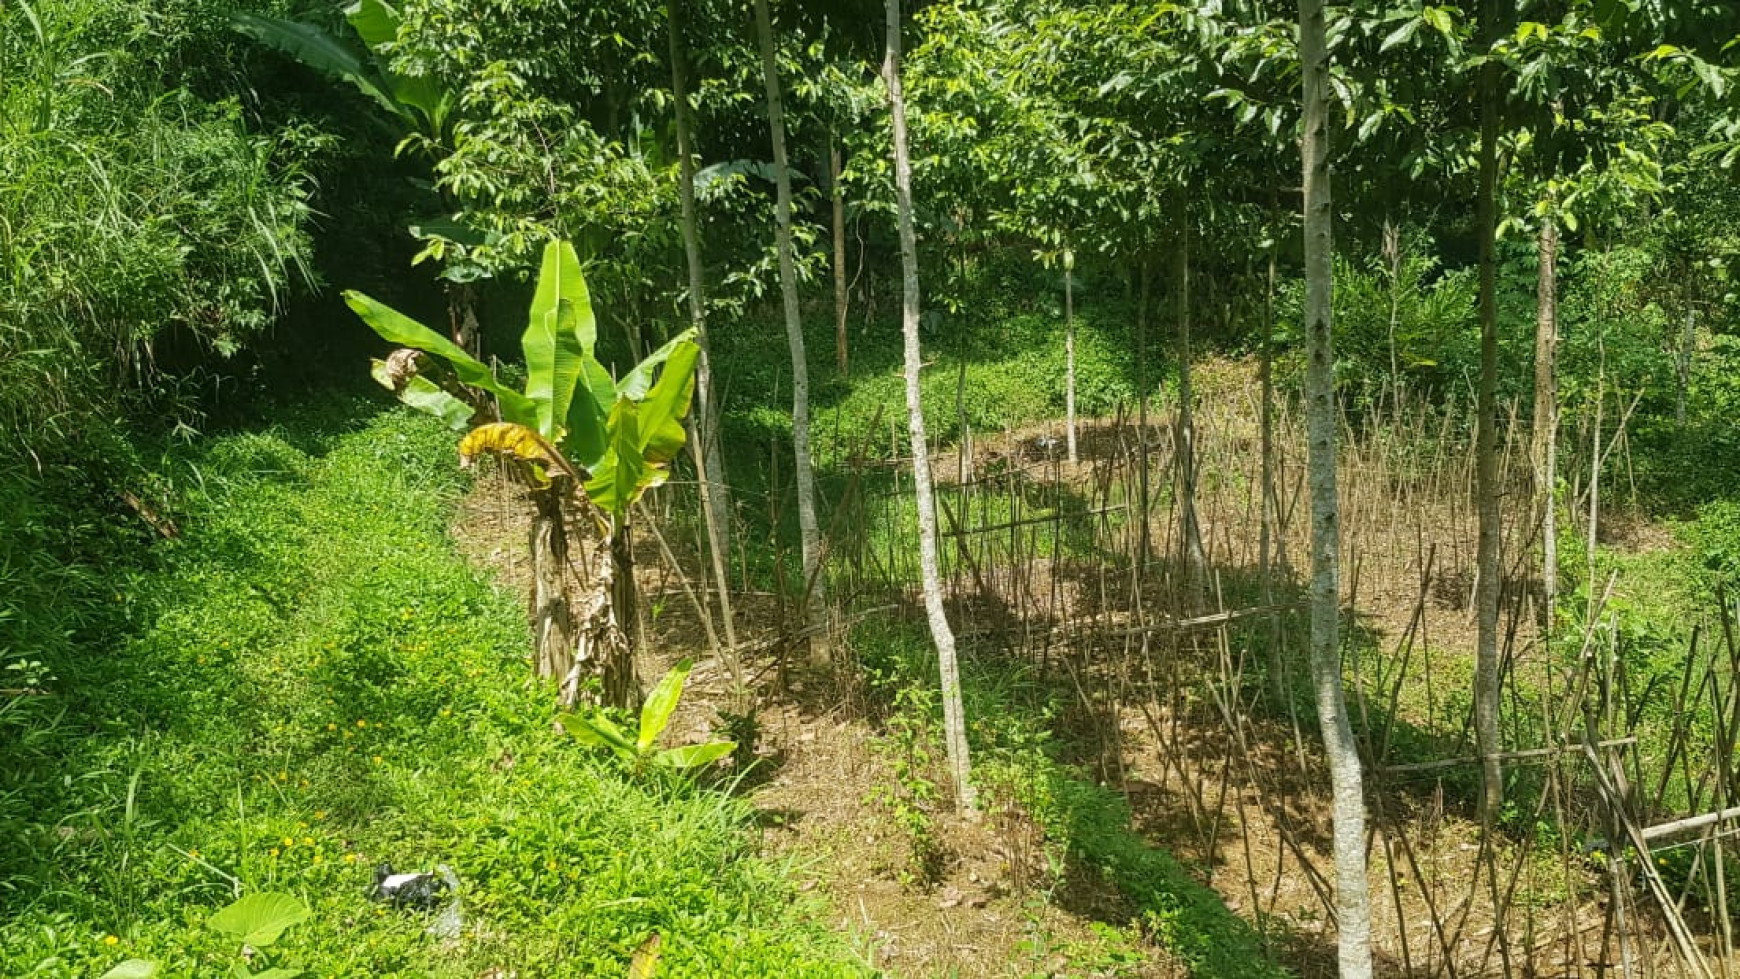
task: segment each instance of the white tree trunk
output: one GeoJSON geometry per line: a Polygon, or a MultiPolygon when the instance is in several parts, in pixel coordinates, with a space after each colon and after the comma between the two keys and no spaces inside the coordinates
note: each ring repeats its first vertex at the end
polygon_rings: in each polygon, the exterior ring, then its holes
{"type": "Polygon", "coordinates": [[[690,424],[695,436],[690,442],[708,542],[710,562],[726,639],[725,660],[740,695],[743,688],[728,575],[729,527],[727,496],[719,450],[705,314],[703,265],[700,249],[694,189],[695,172],[688,115],[685,55],[681,40],[680,0],[668,0],[669,51],[676,108],[676,129],[680,167],[680,189],[683,240],[687,266],[689,315],[701,352],[697,367],[698,421],[690,424]]]}
{"type": "Polygon", "coordinates": [[[786,149],[782,102],[768,0],[755,0],[755,17],[760,43],[777,188],[777,246],[785,324],[792,365],[793,393],[793,437],[803,583],[803,604],[811,633],[810,646],[812,661],[825,665],[831,658],[821,561],[821,549],[810,448],[809,413],[809,382],[791,232],[792,194],[786,149]]]}
{"type": "Polygon", "coordinates": [[[837,137],[830,131],[829,139],[830,191],[832,210],[833,266],[832,270],[835,297],[836,335],[836,366],[841,377],[849,377],[849,347],[847,327],[848,307],[848,293],[846,261],[845,214],[844,190],[842,183],[842,155],[837,137]]]}
{"type": "Polygon", "coordinates": [[[1206,584],[1206,558],[1197,510],[1197,476],[1195,452],[1193,391],[1191,369],[1193,356],[1190,315],[1189,270],[1189,218],[1186,198],[1181,193],[1179,204],[1180,239],[1176,257],[1176,336],[1179,378],[1179,405],[1174,428],[1174,453],[1180,521],[1180,546],[1192,592],[1192,601],[1200,604],[1206,584]]]}
{"type": "Polygon", "coordinates": [[[1303,69],[1304,119],[1302,144],[1306,291],[1308,458],[1312,521],[1311,658],[1322,735],[1331,771],[1339,979],[1368,979],[1372,975],[1370,902],[1366,875],[1362,770],[1346,706],[1339,648],[1339,527],[1332,321],[1332,218],[1328,136],[1328,67],[1323,0],[1300,0],[1300,48],[1303,69]]]}
{"type": "Polygon", "coordinates": [[[902,309],[905,390],[918,513],[922,590],[927,617],[938,655],[947,753],[958,808],[968,811],[975,806],[954,636],[944,608],[938,553],[936,505],[929,464],[920,389],[919,282],[911,187],[911,167],[907,144],[906,115],[900,72],[900,0],[886,0],[887,34],[884,70],[892,119],[899,239],[904,289],[902,309]]]}
{"type": "Polygon", "coordinates": [[[1534,418],[1534,457],[1536,469],[1535,488],[1543,544],[1542,565],[1542,600],[1545,628],[1550,636],[1558,588],[1557,574],[1556,481],[1556,450],[1558,423],[1556,357],[1558,341],[1557,316],[1557,276],[1558,228],[1550,213],[1543,221],[1539,234],[1538,249],[1536,364],[1534,418]]]}

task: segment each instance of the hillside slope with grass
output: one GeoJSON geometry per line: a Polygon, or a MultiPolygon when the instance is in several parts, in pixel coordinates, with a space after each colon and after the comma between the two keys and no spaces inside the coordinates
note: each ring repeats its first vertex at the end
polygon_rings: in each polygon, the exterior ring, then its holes
{"type": "Polygon", "coordinates": [[[180,538],[161,542],[134,563],[84,569],[82,590],[112,603],[39,668],[38,693],[6,702],[0,733],[0,975],[92,977],[131,957],[159,963],[161,976],[212,976],[240,964],[235,947],[205,920],[240,894],[271,891],[298,896],[314,913],[250,963],[323,976],[623,976],[637,947],[660,935],[659,976],[868,976],[847,939],[825,930],[776,866],[756,856],[745,804],[723,793],[673,781],[633,779],[553,730],[553,696],[528,680],[524,610],[465,563],[445,533],[452,505],[463,488],[450,436],[431,421],[342,401],[301,410],[268,429],[224,436],[169,454],[157,476],[174,487],[180,538]],[[456,938],[432,937],[429,915],[375,904],[366,895],[378,865],[405,871],[449,865],[461,881],[463,929],[456,938]]]}

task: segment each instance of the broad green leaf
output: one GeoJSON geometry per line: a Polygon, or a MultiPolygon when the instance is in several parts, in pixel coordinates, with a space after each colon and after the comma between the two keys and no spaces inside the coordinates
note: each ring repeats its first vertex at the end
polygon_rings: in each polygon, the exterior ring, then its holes
{"type": "Polygon", "coordinates": [[[552,241],[544,250],[542,265],[522,343],[527,365],[526,395],[536,404],[537,428],[547,439],[559,440],[569,415],[569,408],[587,356],[591,351],[596,333],[590,299],[575,251],[566,241],[552,241]]]}
{"type": "Polygon", "coordinates": [[[396,392],[401,402],[417,410],[435,417],[450,429],[456,431],[465,431],[470,428],[475,409],[469,404],[451,394],[429,379],[419,376],[410,379],[403,391],[396,392]]]}
{"type": "Polygon", "coordinates": [[[437,238],[465,246],[474,247],[489,243],[490,236],[478,228],[464,223],[451,216],[437,216],[422,220],[410,226],[409,231],[413,237],[422,240],[437,238]]]}
{"type": "Polygon", "coordinates": [[[377,53],[384,45],[396,43],[401,18],[397,11],[382,0],[357,0],[344,9],[347,21],[363,42],[370,50],[377,53]]]}
{"type": "Polygon", "coordinates": [[[630,761],[636,756],[635,745],[622,730],[602,714],[595,713],[589,716],[566,714],[559,717],[558,722],[563,729],[582,743],[593,746],[609,748],[630,761]]]}
{"type": "Polygon", "coordinates": [[[1423,21],[1419,20],[1409,19],[1389,34],[1380,45],[1380,53],[1386,51],[1395,46],[1406,42],[1412,38],[1423,21]]]}
{"type": "Polygon", "coordinates": [[[285,930],[309,917],[311,912],[306,904],[293,895],[276,892],[257,892],[245,896],[207,918],[208,927],[253,947],[262,948],[275,943],[285,930]]]}
{"type": "Polygon", "coordinates": [[[609,440],[607,450],[584,487],[587,497],[616,523],[620,524],[632,504],[649,488],[663,482],[667,475],[662,467],[647,464],[640,451],[638,429],[638,408],[634,402],[623,397],[613,407],[607,426],[609,440]]]}
{"type": "Polygon", "coordinates": [[[692,667],[692,662],[685,658],[663,676],[645,703],[641,712],[637,747],[643,754],[651,748],[667,725],[679,701],[685,679],[692,667]]]}
{"type": "Polygon", "coordinates": [[[670,355],[657,381],[648,392],[639,412],[639,436],[642,456],[651,464],[669,463],[685,444],[686,433],[681,420],[689,413],[695,382],[695,369],[699,351],[698,344],[686,341],[670,355]]]}
{"type": "Polygon", "coordinates": [[[407,118],[406,109],[393,98],[383,80],[376,75],[360,56],[329,33],[315,25],[246,13],[235,13],[230,19],[233,28],[282,53],[309,68],[353,86],[398,118],[407,118]]]}
{"type": "Polygon", "coordinates": [[[487,366],[476,360],[449,339],[385,305],[359,292],[346,290],[343,295],[347,304],[368,326],[389,343],[413,348],[438,356],[447,361],[462,382],[489,392],[499,399],[503,420],[531,426],[537,423],[537,413],[531,399],[499,382],[487,366]]]}
{"type": "Polygon", "coordinates": [[[150,979],[158,974],[159,966],[156,962],[141,959],[129,959],[118,964],[101,975],[98,979],[150,979]]]}
{"type": "Polygon", "coordinates": [[[696,341],[697,332],[692,328],[684,331],[650,354],[615,386],[615,395],[635,401],[642,400],[651,386],[658,368],[683,344],[696,341]]]}
{"type": "Polygon", "coordinates": [[[595,357],[589,353],[582,358],[580,382],[570,405],[566,425],[567,433],[561,444],[567,456],[589,470],[594,469],[601,461],[607,449],[607,415],[616,398],[615,381],[595,357]]]}
{"type": "Polygon", "coordinates": [[[1446,38],[1454,38],[1454,26],[1450,12],[1444,7],[1430,6],[1422,10],[1422,19],[1446,38]]]}
{"type": "Polygon", "coordinates": [[[731,741],[720,741],[680,747],[659,752],[654,758],[654,762],[658,765],[684,771],[702,767],[728,755],[736,749],[736,743],[731,741]]]}
{"type": "Polygon", "coordinates": [[[250,979],[296,979],[304,974],[303,970],[275,967],[261,972],[252,974],[250,979]]]}

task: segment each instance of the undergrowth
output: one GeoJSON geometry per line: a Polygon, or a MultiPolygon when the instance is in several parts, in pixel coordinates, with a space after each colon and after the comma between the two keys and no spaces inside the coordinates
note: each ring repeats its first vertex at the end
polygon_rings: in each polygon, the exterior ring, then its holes
{"type": "MultiPolygon", "coordinates": [[[[7,608],[11,617],[62,622],[69,638],[28,659],[41,692],[11,699],[0,725],[0,975],[90,977],[129,957],[158,961],[167,977],[214,975],[234,952],[202,922],[242,892],[289,891],[314,911],[274,949],[280,960],[316,976],[620,975],[650,934],[663,938],[658,976],[846,976],[870,974],[840,938],[825,931],[776,866],[756,857],[743,801],[678,780],[641,780],[553,731],[553,692],[528,681],[526,624],[517,599],[484,581],[451,546],[444,527],[460,483],[449,433],[399,411],[352,423],[367,410],[342,402],[176,453],[163,466],[183,534],[134,561],[86,565],[73,583],[111,606],[100,614],[52,618],[54,606],[7,608]],[[372,903],[365,894],[380,863],[406,871],[448,864],[459,876],[464,929],[456,939],[432,938],[425,915],[372,903]]],[[[38,500],[45,521],[58,504],[38,500]]]]}
{"type": "MultiPolygon", "coordinates": [[[[1070,879],[1086,873],[1112,885],[1129,903],[1132,925],[1203,979],[1279,979],[1290,974],[1269,957],[1255,928],[1225,907],[1218,895],[1176,858],[1132,830],[1128,801],[1067,761],[1053,723],[1058,711],[1055,695],[1024,667],[984,657],[966,657],[962,664],[962,691],[982,808],[989,813],[1013,814],[1034,824],[1043,836],[1042,899],[1058,900],[1070,879]]],[[[929,733],[928,757],[940,757],[940,700],[909,692],[935,686],[935,660],[921,624],[888,621],[861,623],[852,638],[874,691],[889,713],[886,724],[892,749],[905,754],[913,730],[929,733]]],[[[901,778],[902,785],[916,777],[910,773],[901,778]]],[[[915,858],[925,850],[915,842],[915,858]]]]}

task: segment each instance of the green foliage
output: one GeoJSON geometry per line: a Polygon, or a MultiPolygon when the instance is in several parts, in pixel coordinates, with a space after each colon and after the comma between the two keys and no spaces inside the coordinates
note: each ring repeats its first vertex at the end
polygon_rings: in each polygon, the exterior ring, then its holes
{"type": "MultiPolygon", "coordinates": [[[[692,331],[684,332],[648,357],[617,382],[596,358],[597,330],[590,297],[576,253],[568,242],[550,242],[545,246],[542,267],[522,342],[526,366],[525,392],[514,391],[488,367],[441,334],[358,292],[344,293],[349,307],[386,341],[439,357],[462,384],[482,389],[495,397],[502,420],[490,438],[468,438],[461,449],[465,457],[527,444],[513,429],[544,446],[543,454],[515,449],[516,458],[533,463],[536,477],[547,481],[550,468],[580,480],[589,500],[617,524],[624,522],[633,503],[668,477],[668,467],[686,441],[683,422],[690,405],[699,350],[692,331]]],[[[457,385],[445,385],[420,375],[415,357],[401,357],[399,363],[375,361],[370,374],[406,403],[460,431],[471,427],[474,414],[457,385]]]]}
{"type": "Polygon", "coordinates": [[[428,76],[411,76],[394,71],[387,61],[398,40],[401,19],[397,9],[382,0],[356,0],[344,8],[346,20],[368,55],[362,55],[318,25],[244,12],[233,14],[232,25],[239,31],[279,51],[310,68],[351,85],[401,122],[405,128],[430,143],[438,143],[446,133],[449,114],[455,106],[455,93],[428,76]]]}
{"type": "MultiPolygon", "coordinates": [[[[313,913],[271,948],[311,974],[462,979],[500,968],[526,975],[620,975],[651,932],[662,935],[661,977],[869,975],[776,868],[757,857],[748,803],[677,781],[653,784],[627,778],[611,760],[578,755],[553,726],[547,694],[525,685],[527,634],[522,608],[457,554],[445,531],[463,478],[451,465],[452,436],[433,421],[400,410],[371,417],[366,402],[348,399],[280,413],[278,426],[179,447],[151,468],[170,488],[162,507],[182,524],[183,537],[145,548],[132,530],[109,551],[84,551],[91,580],[62,578],[63,594],[90,607],[63,641],[38,654],[49,676],[28,725],[0,729],[0,835],[0,974],[85,979],[130,960],[157,961],[162,976],[221,975],[235,963],[236,944],[205,922],[238,892],[295,894],[313,913]],[[451,943],[430,938],[423,918],[373,903],[366,896],[372,866],[389,861],[404,867],[449,863],[461,877],[466,929],[451,943]]],[[[107,534],[75,493],[40,498],[32,519],[46,541],[82,523],[93,542],[107,534]]],[[[62,615],[53,596],[26,591],[24,616],[62,615]]]]}
{"type": "MultiPolygon", "coordinates": [[[[1410,395],[1441,399],[1466,381],[1478,367],[1479,330],[1476,318],[1476,283],[1472,268],[1444,272],[1438,259],[1422,248],[1406,248],[1395,267],[1378,254],[1361,261],[1337,255],[1335,270],[1336,379],[1345,396],[1353,406],[1390,401],[1398,384],[1410,395]]],[[[1303,363],[1297,351],[1302,342],[1302,282],[1289,282],[1282,293],[1278,311],[1277,341],[1295,351],[1284,360],[1288,373],[1302,375],[1303,363]]]]}
{"type": "Polygon", "coordinates": [[[642,706],[637,735],[632,737],[612,719],[609,711],[595,710],[585,714],[564,714],[557,718],[557,723],[580,743],[608,749],[635,774],[641,774],[650,766],[685,772],[698,770],[734,752],[738,745],[733,741],[715,741],[666,749],[657,748],[657,743],[679,702],[684,681],[693,665],[685,659],[665,674],[642,706]]]}
{"type": "Polygon", "coordinates": [[[55,453],[61,440],[85,435],[99,416],[141,394],[173,386],[164,375],[179,348],[228,358],[262,335],[295,286],[311,277],[309,156],[326,146],[325,138],[297,125],[263,133],[235,99],[211,94],[212,78],[233,78],[239,64],[221,45],[222,26],[210,23],[216,4],[44,0],[0,8],[0,231],[0,438],[55,453]],[[150,44],[130,40],[149,23],[150,44]]]}

